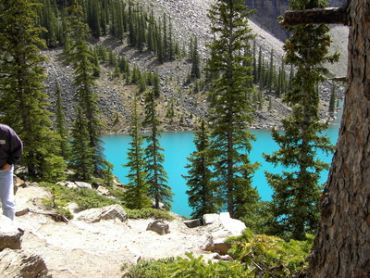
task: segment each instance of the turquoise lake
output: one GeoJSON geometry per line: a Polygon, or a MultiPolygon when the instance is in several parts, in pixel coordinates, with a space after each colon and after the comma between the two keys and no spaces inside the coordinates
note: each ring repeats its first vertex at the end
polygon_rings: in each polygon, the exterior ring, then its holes
{"type": "MultiPolygon", "coordinates": [[[[164,166],[168,176],[168,183],[172,188],[174,194],[172,207],[172,211],[183,216],[190,216],[191,210],[188,204],[186,192],[187,188],[185,180],[182,176],[188,174],[185,166],[187,163],[187,158],[195,149],[193,142],[194,136],[192,132],[179,132],[175,133],[163,133],[160,140],[161,145],[164,150],[165,161],[164,166]]],[[[273,166],[273,165],[264,161],[263,153],[271,153],[277,150],[277,145],[272,138],[270,130],[251,130],[256,137],[250,156],[251,162],[258,162],[260,166],[253,176],[253,184],[258,190],[262,200],[271,200],[272,194],[272,190],[265,179],[264,171],[275,172],[281,172],[282,168],[273,166]]],[[[126,176],[129,170],[121,165],[127,164],[127,153],[130,141],[130,137],[126,135],[103,136],[104,152],[106,159],[114,165],[114,173],[120,180],[124,184],[128,182],[126,176]]],[[[326,131],[326,135],[330,138],[332,144],[336,144],[339,124],[335,123],[326,131]]],[[[323,161],[331,163],[332,155],[327,155],[319,151],[318,155],[323,161]]],[[[325,183],[327,178],[328,172],[326,171],[321,174],[321,184],[325,183]]]]}

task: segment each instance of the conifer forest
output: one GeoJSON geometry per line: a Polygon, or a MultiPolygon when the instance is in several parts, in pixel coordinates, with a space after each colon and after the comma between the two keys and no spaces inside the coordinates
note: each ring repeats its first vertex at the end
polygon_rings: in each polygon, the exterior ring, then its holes
{"type": "MultiPolygon", "coordinates": [[[[0,123],[14,130],[24,144],[21,159],[13,166],[15,195],[4,196],[8,183],[1,177],[9,170],[0,165],[0,197],[4,215],[9,197],[13,200],[16,219],[11,222],[4,216],[0,220],[0,277],[129,277],[133,278],[202,277],[264,277],[361,278],[370,277],[370,90],[369,55],[370,5],[368,0],[262,0],[159,0],[0,0],[0,123]],[[15,238],[23,238],[22,246],[12,247],[11,229],[19,233],[15,238]],[[17,256],[33,262],[26,266],[17,256]],[[63,259],[59,256],[69,252],[72,256],[63,259]],[[35,251],[34,259],[27,253],[29,249],[35,251]],[[76,267],[81,260],[87,263],[82,267],[76,267]]],[[[0,161],[8,161],[7,138],[0,134],[0,161]]]]}

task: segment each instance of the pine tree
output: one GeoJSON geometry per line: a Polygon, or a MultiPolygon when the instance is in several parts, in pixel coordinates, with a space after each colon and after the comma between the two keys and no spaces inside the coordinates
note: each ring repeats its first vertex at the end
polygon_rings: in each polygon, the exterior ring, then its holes
{"type": "Polygon", "coordinates": [[[140,128],[141,128],[138,113],[136,96],[135,96],[132,114],[132,119],[130,135],[131,137],[131,141],[129,150],[128,155],[128,163],[124,166],[129,168],[129,173],[127,176],[129,181],[125,195],[125,203],[128,208],[133,209],[141,209],[146,207],[150,207],[151,203],[150,199],[148,197],[148,190],[146,180],[145,166],[144,155],[144,150],[142,149],[143,139],[140,128]]]}
{"type": "Polygon", "coordinates": [[[42,30],[36,23],[39,6],[37,1],[10,0],[1,2],[0,33],[1,46],[0,51],[0,112],[0,121],[13,127],[22,139],[24,143],[24,153],[22,162],[27,168],[30,178],[56,179],[64,175],[65,165],[63,159],[60,155],[58,134],[51,129],[50,113],[48,111],[49,104],[43,85],[45,78],[43,66],[45,60],[39,50],[45,47],[44,41],[40,39],[42,30]]]}
{"type": "Polygon", "coordinates": [[[335,111],[336,105],[336,88],[334,82],[332,85],[332,89],[329,102],[329,111],[328,111],[331,116],[333,116],[335,111]]]}
{"type": "Polygon", "coordinates": [[[91,181],[92,177],[94,173],[94,151],[90,145],[88,129],[87,128],[88,124],[86,118],[84,114],[84,107],[79,106],[78,104],[76,116],[73,127],[72,132],[71,153],[71,157],[70,164],[71,168],[75,170],[75,178],[85,181],[91,181]]]}
{"type": "Polygon", "coordinates": [[[76,102],[78,107],[86,118],[86,121],[82,121],[82,123],[86,123],[87,127],[89,143],[89,148],[91,148],[93,155],[92,164],[93,162],[94,175],[100,175],[104,165],[100,135],[101,131],[101,125],[98,117],[99,113],[96,94],[93,89],[94,87],[94,74],[95,70],[94,59],[94,55],[88,47],[86,41],[88,33],[86,24],[82,20],[81,15],[83,14],[81,8],[78,4],[74,4],[70,7],[69,24],[69,32],[71,33],[72,45],[70,56],[71,61],[73,62],[75,78],[76,94],[76,102]]]}
{"type": "Polygon", "coordinates": [[[200,59],[198,49],[198,41],[196,36],[194,36],[193,41],[192,39],[193,43],[191,57],[192,64],[191,73],[191,80],[198,79],[201,77],[200,68],[200,59]]]}
{"type": "Polygon", "coordinates": [[[68,161],[70,152],[69,143],[69,139],[68,132],[65,121],[65,115],[64,110],[62,104],[62,97],[60,85],[57,83],[55,94],[56,94],[56,130],[58,133],[61,139],[60,144],[61,156],[66,160],[64,161],[68,161]]]}
{"type": "MultiPolygon", "coordinates": [[[[323,66],[324,62],[332,62],[336,59],[336,55],[329,55],[330,40],[329,29],[324,25],[306,24],[289,28],[291,35],[284,45],[287,52],[286,61],[297,69],[290,87],[283,100],[293,108],[292,114],[283,120],[283,132],[273,130],[273,138],[280,147],[278,151],[266,157],[267,161],[276,165],[281,164],[285,169],[282,174],[266,173],[268,181],[274,190],[272,205],[275,219],[275,227],[278,234],[300,240],[305,239],[306,233],[313,233],[317,226],[319,218],[319,201],[321,188],[319,184],[320,172],[329,166],[317,157],[317,149],[330,153],[333,149],[328,138],[321,133],[327,128],[327,124],[321,123],[319,116],[319,98],[317,86],[327,72],[323,66]]],[[[300,9],[322,7],[321,4],[306,6],[305,0],[291,2],[291,9],[300,9]]]]}
{"type": "Polygon", "coordinates": [[[99,38],[101,35],[101,31],[99,19],[99,11],[100,9],[98,0],[90,0],[86,2],[88,6],[87,9],[87,21],[90,28],[92,34],[94,38],[99,39],[99,38]]]}
{"type": "Polygon", "coordinates": [[[208,213],[217,213],[219,210],[221,205],[220,194],[216,185],[213,181],[213,174],[211,170],[212,164],[209,146],[210,146],[208,129],[204,120],[202,120],[196,131],[194,142],[196,149],[188,158],[189,163],[186,167],[188,170],[188,175],[184,177],[187,179],[187,184],[189,188],[187,192],[190,206],[193,210],[192,215],[193,218],[199,218],[208,213]]]}
{"type": "Polygon", "coordinates": [[[270,95],[272,92],[274,76],[274,54],[273,49],[271,49],[270,56],[269,72],[268,75],[268,88],[270,95]]]}
{"type": "Polygon", "coordinates": [[[147,144],[145,151],[145,157],[146,165],[145,170],[147,175],[146,177],[150,197],[155,201],[155,208],[160,209],[160,203],[163,203],[166,208],[171,208],[172,195],[171,188],[167,184],[167,175],[163,167],[164,156],[163,155],[163,150],[160,146],[159,139],[159,123],[156,110],[156,98],[154,92],[148,89],[145,99],[145,118],[144,125],[150,129],[149,135],[145,137],[147,144]]]}
{"type": "Polygon", "coordinates": [[[214,38],[210,46],[212,55],[208,67],[213,76],[219,76],[212,81],[209,97],[210,106],[209,115],[212,126],[210,147],[213,157],[215,172],[215,181],[222,192],[225,192],[225,201],[227,209],[231,217],[242,217],[250,201],[244,193],[251,189],[251,179],[256,165],[250,163],[248,155],[250,151],[252,136],[248,129],[251,122],[252,106],[245,96],[253,93],[253,88],[244,86],[253,80],[250,55],[245,50],[250,48],[249,43],[253,38],[247,19],[251,12],[245,5],[244,0],[230,1],[218,0],[212,7],[209,13],[209,17],[211,21],[211,28],[214,38]]]}

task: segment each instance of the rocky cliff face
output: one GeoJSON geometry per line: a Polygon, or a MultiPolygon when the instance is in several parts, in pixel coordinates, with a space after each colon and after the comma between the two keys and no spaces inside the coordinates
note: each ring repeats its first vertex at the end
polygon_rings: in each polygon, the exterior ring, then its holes
{"type": "MultiPolygon", "coordinates": [[[[288,9],[289,0],[246,0],[247,6],[256,11],[252,18],[259,25],[273,34],[282,41],[287,37],[287,33],[278,23],[278,17],[284,13],[284,11],[288,9]]],[[[342,6],[346,1],[344,0],[330,0],[330,6],[342,6]]]]}

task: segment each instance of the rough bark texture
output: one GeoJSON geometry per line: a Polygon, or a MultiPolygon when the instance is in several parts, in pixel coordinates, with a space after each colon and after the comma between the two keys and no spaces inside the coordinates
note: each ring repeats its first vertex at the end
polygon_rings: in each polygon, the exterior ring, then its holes
{"type": "Polygon", "coordinates": [[[340,135],[327,186],[321,204],[321,220],[319,233],[314,245],[314,251],[311,258],[309,276],[316,278],[335,277],[339,278],[370,277],[370,159],[370,24],[367,16],[370,4],[370,0],[352,0],[349,7],[349,13],[351,24],[349,48],[350,53],[348,75],[349,86],[346,95],[344,110],[340,135]]]}
{"type": "Polygon", "coordinates": [[[315,23],[338,24],[343,24],[347,25],[348,21],[347,18],[347,14],[345,8],[326,8],[322,9],[301,10],[295,11],[285,11],[283,21],[280,23],[283,25],[293,25],[311,23],[315,23]]]}

